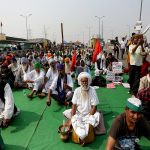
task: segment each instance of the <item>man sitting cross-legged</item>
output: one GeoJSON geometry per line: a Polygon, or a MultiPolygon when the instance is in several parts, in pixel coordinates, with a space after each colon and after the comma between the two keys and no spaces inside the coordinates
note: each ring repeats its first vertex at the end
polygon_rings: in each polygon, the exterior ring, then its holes
{"type": "Polygon", "coordinates": [[[27,88],[28,86],[28,85],[24,80],[25,75],[33,70],[33,69],[29,64],[29,62],[27,58],[23,57],[21,59],[21,64],[18,69],[16,73],[16,75],[14,85],[16,88],[27,88]]]}
{"type": "Polygon", "coordinates": [[[56,67],[56,61],[55,60],[51,58],[49,61],[50,68],[48,70],[45,77],[44,82],[43,88],[44,87],[42,90],[42,93],[40,93],[37,95],[41,98],[45,97],[48,92],[49,88],[51,85],[54,79],[58,74],[58,71],[56,67]]]}
{"type": "Polygon", "coordinates": [[[58,74],[59,75],[55,77],[50,87],[49,88],[47,103],[48,106],[50,106],[51,102],[51,97],[52,97],[57,101],[58,101],[59,104],[68,105],[69,105],[69,101],[72,97],[73,93],[72,91],[73,87],[73,83],[71,75],[67,74],[65,74],[65,68],[64,64],[57,64],[58,74]]]}
{"type": "Polygon", "coordinates": [[[32,92],[28,95],[29,98],[33,98],[34,93],[37,93],[41,88],[42,90],[42,87],[44,83],[44,77],[45,73],[41,68],[41,64],[38,62],[34,64],[34,70],[33,70],[30,72],[26,74],[25,78],[25,82],[28,83],[31,88],[33,88],[32,92]]]}
{"type": "Polygon", "coordinates": [[[79,74],[78,78],[78,82],[80,86],[76,90],[75,88],[74,94],[72,100],[73,106],[72,104],[72,109],[67,110],[63,112],[64,116],[68,118],[69,119],[67,124],[72,125],[73,128],[77,135],[79,136],[80,140],[84,141],[84,139],[88,136],[89,132],[88,132],[90,124],[92,127],[96,127],[99,125],[100,121],[100,114],[97,110],[97,106],[99,103],[99,102],[95,89],[90,86],[91,82],[91,78],[90,74],[86,72],[83,72],[79,74]]]}

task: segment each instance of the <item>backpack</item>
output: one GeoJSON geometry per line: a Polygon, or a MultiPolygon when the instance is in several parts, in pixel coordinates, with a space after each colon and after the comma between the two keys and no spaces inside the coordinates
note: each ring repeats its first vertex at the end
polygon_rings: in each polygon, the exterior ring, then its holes
{"type": "Polygon", "coordinates": [[[92,83],[91,86],[97,86],[102,87],[106,87],[106,80],[103,76],[99,75],[101,76],[96,76],[92,79],[92,83]]]}

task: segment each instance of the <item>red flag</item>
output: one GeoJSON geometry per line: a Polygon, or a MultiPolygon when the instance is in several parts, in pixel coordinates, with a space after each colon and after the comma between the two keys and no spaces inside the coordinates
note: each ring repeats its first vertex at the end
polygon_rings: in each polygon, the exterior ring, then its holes
{"type": "Polygon", "coordinates": [[[71,70],[71,72],[74,71],[76,63],[76,50],[74,50],[74,53],[72,57],[71,70]]]}
{"type": "Polygon", "coordinates": [[[96,43],[95,47],[92,58],[92,63],[95,63],[97,59],[97,56],[100,52],[101,54],[102,48],[99,41],[97,40],[99,39],[96,39],[96,43]]]}

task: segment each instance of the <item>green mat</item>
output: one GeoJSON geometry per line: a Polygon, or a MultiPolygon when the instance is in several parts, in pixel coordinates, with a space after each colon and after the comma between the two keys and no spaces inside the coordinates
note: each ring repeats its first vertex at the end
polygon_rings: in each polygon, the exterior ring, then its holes
{"type": "MultiPolygon", "coordinates": [[[[46,106],[46,98],[40,100],[37,96],[31,101],[26,97],[25,93],[29,93],[29,89],[25,91],[21,90],[16,92],[15,90],[14,95],[17,106],[22,110],[19,116],[15,118],[9,128],[2,130],[2,136],[4,140],[5,144],[6,150],[57,150],[76,150],[76,149],[80,150],[84,149],[89,150],[104,150],[105,148],[107,138],[108,134],[99,136],[97,136],[94,142],[83,147],[77,144],[75,144],[70,140],[66,143],[64,143],[60,140],[58,132],[58,128],[62,123],[64,119],[62,112],[67,108],[59,105],[53,99],[51,106],[49,107],[46,106]]],[[[100,110],[104,113],[104,118],[105,126],[107,130],[107,133],[115,117],[119,114],[124,111],[124,107],[127,99],[130,95],[126,92],[129,91],[120,85],[114,89],[110,89],[102,88],[96,90],[100,101],[98,108],[100,110]]],[[[143,150],[150,150],[150,143],[147,139],[143,138],[140,142],[142,146],[143,150]]]]}

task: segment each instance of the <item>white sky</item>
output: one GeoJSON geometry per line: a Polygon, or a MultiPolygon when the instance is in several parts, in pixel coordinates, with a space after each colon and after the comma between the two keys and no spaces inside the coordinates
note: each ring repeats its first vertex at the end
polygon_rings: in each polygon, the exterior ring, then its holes
{"type": "MultiPolygon", "coordinates": [[[[133,28],[136,22],[139,18],[140,10],[140,4],[141,0],[1,0],[0,9],[0,19],[3,23],[3,33],[9,36],[13,36],[17,37],[26,38],[27,37],[26,33],[25,18],[21,17],[20,14],[27,16],[28,14],[32,14],[32,16],[28,17],[28,26],[30,30],[29,38],[36,38],[45,37],[44,32],[44,26],[47,34],[47,38],[51,40],[55,40],[60,43],[61,39],[61,30],[60,25],[62,21],[64,28],[64,41],[74,41],[78,40],[82,42],[87,43],[89,36],[98,35],[99,31],[99,25],[98,18],[95,18],[95,16],[106,16],[101,21],[103,20],[104,30],[103,29],[104,39],[106,40],[117,36],[121,39],[122,36],[129,35],[129,24],[130,26],[130,34],[134,31],[133,28]],[[90,28],[90,34],[88,33],[90,28]]],[[[142,13],[143,31],[150,23],[150,0],[143,0],[143,9],[142,13]]],[[[150,29],[147,34],[148,41],[150,42],[150,29]]]]}

